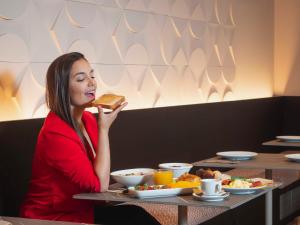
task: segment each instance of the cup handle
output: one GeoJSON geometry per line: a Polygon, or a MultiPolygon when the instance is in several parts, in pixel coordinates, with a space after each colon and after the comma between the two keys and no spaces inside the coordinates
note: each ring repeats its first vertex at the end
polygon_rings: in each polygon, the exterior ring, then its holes
{"type": "Polygon", "coordinates": [[[222,187],[221,184],[217,183],[219,184],[216,184],[215,189],[215,193],[220,193],[222,191],[222,187]]]}

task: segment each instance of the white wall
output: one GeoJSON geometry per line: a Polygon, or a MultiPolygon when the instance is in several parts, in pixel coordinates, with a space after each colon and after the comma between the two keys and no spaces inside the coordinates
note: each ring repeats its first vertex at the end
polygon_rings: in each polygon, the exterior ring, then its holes
{"type": "Polygon", "coordinates": [[[127,109],[155,107],[265,97],[272,96],[273,52],[273,0],[83,0],[79,1],[57,0],[0,0],[0,121],[46,116],[46,110],[44,97],[45,85],[45,74],[50,62],[60,54],[71,51],[80,51],[85,54],[96,70],[99,87],[98,95],[105,92],[113,92],[125,95],[129,103],[127,109]]]}
{"type": "Polygon", "coordinates": [[[296,96],[300,96],[300,27],[299,23],[300,19],[300,0],[275,0],[275,42],[274,69],[275,67],[274,91],[276,95],[296,96]]]}

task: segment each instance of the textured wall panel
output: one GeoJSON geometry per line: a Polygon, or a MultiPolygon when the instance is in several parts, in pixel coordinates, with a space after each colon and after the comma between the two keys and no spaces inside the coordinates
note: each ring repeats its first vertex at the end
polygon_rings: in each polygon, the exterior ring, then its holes
{"type": "Polygon", "coordinates": [[[105,6],[112,7],[116,7],[118,6],[116,2],[116,0],[94,0],[92,1],[100,5],[105,6]]]}
{"type": "Polygon", "coordinates": [[[186,68],[184,75],[182,78],[182,83],[180,89],[180,93],[181,99],[180,99],[182,104],[195,104],[199,103],[204,102],[204,101],[201,90],[198,83],[199,77],[194,75],[191,70],[190,68],[186,68]]]}
{"type": "Polygon", "coordinates": [[[30,59],[29,54],[29,50],[26,44],[23,39],[22,39],[18,36],[14,34],[4,34],[0,36],[0,47],[1,51],[0,52],[0,61],[9,62],[29,62],[30,59]],[[14,46],[13,48],[11,47],[14,46]]]}
{"type": "Polygon", "coordinates": [[[164,15],[169,15],[170,13],[170,3],[173,1],[163,0],[151,0],[149,6],[149,11],[153,13],[164,15]]]}
{"type": "Polygon", "coordinates": [[[2,1],[0,9],[0,17],[4,19],[10,20],[18,18],[21,15],[25,12],[26,12],[26,9],[30,1],[31,0],[11,0],[9,1],[2,1]]]}
{"type": "Polygon", "coordinates": [[[188,19],[190,17],[189,10],[189,9],[185,0],[175,0],[172,5],[171,8],[171,14],[172,16],[181,18],[188,19]]]}
{"type": "MultiPolygon", "coordinates": [[[[72,51],[81,51],[88,59],[95,70],[95,74],[98,85],[97,95],[109,92],[125,95],[129,103],[126,109],[130,109],[233,100],[240,99],[244,92],[241,83],[251,79],[244,69],[250,64],[252,68],[260,62],[251,61],[252,57],[264,55],[266,62],[268,53],[264,54],[254,47],[250,59],[248,51],[242,49],[250,44],[242,37],[243,29],[252,30],[258,27],[264,30],[263,21],[271,22],[271,17],[258,22],[252,18],[254,11],[248,12],[246,4],[251,8],[262,7],[260,17],[264,16],[263,10],[269,10],[273,5],[272,0],[131,0],[12,0],[0,2],[0,120],[20,119],[45,116],[47,112],[44,95],[45,89],[45,77],[48,66],[58,55],[72,51]]],[[[261,32],[252,36],[257,41],[250,46],[268,45],[265,37],[271,33],[261,32]]],[[[264,82],[252,80],[252,83],[260,83],[260,88],[270,87],[269,74],[264,74],[264,82]]],[[[270,68],[272,63],[265,63],[263,68],[270,68]]],[[[258,73],[264,69],[257,68],[258,73]]],[[[253,96],[257,95],[257,90],[253,96]]]]}
{"type": "Polygon", "coordinates": [[[66,13],[69,19],[73,26],[78,27],[88,27],[92,22],[95,18],[96,14],[96,10],[97,8],[92,4],[85,3],[73,1],[67,1],[66,4],[66,13]]]}
{"type": "Polygon", "coordinates": [[[68,51],[69,52],[77,51],[83,53],[87,59],[88,59],[90,63],[94,63],[98,62],[97,57],[95,50],[95,49],[91,43],[89,41],[85,40],[76,40],[78,41],[74,41],[69,48],[68,51]]]}
{"type": "Polygon", "coordinates": [[[146,0],[130,0],[126,6],[126,10],[127,9],[142,11],[147,11],[148,6],[150,1],[146,0]]]}
{"type": "Polygon", "coordinates": [[[142,97],[142,99],[141,106],[147,108],[154,107],[156,102],[160,95],[159,84],[150,69],[151,68],[147,68],[144,74],[144,75],[143,79],[139,87],[138,91],[142,97]]]}
{"type": "MultiPolygon", "coordinates": [[[[126,69],[124,65],[98,65],[97,68],[98,68],[101,79],[107,86],[115,86],[119,83],[121,79],[124,75],[125,69],[126,69]]],[[[100,88],[101,90],[101,87],[100,88]]]]}

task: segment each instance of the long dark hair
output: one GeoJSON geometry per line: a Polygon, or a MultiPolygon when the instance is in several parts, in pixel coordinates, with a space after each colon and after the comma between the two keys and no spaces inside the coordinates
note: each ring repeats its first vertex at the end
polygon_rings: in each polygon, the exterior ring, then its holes
{"type": "Polygon", "coordinates": [[[60,56],[53,61],[50,65],[47,72],[46,79],[47,79],[46,84],[46,101],[49,108],[53,112],[70,125],[77,132],[81,139],[83,138],[82,132],[80,130],[77,124],[71,115],[70,108],[69,83],[71,69],[74,63],[81,59],[87,60],[82,53],[76,52],[72,52],[60,56]]]}

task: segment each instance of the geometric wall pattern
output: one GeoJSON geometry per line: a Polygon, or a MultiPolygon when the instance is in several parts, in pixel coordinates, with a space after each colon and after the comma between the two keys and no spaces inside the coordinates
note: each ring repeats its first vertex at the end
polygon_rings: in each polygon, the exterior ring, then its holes
{"type": "Polygon", "coordinates": [[[98,84],[98,95],[109,92],[125,95],[129,103],[126,109],[145,108],[231,100],[235,99],[235,82],[236,78],[235,49],[232,44],[236,27],[232,4],[232,0],[83,0],[79,1],[59,0],[10,0],[0,2],[0,121],[40,117],[44,117],[47,112],[45,101],[45,74],[50,63],[60,54],[72,51],[80,51],[86,56],[95,70],[98,84]]]}

